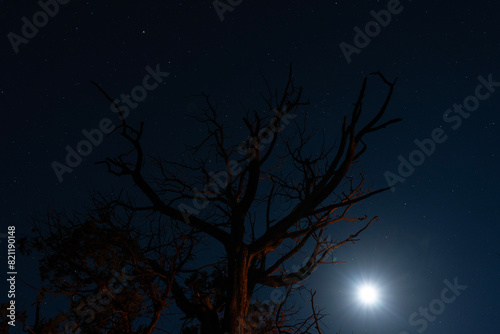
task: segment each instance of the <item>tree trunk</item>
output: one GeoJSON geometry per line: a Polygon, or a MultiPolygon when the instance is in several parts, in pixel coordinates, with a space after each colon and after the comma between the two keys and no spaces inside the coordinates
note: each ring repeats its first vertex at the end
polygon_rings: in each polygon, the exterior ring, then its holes
{"type": "Polygon", "coordinates": [[[248,333],[245,319],[247,314],[250,302],[250,295],[248,289],[248,276],[250,261],[247,247],[239,245],[238,249],[228,254],[229,255],[228,268],[228,274],[227,303],[225,310],[223,326],[223,333],[238,334],[248,333]]]}

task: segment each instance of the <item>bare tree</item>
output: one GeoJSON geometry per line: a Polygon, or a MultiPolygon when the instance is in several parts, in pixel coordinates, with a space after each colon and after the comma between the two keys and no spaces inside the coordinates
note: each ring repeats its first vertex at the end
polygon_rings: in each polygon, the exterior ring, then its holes
{"type": "MultiPolygon", "coordinates": [[[[153,300],[146,308],[153,311],[148,329],[152,331],[169,301],[173,301],[185,320],[183,333],[248,333],[258,329],[265,333],[320,332],[321,316],[313,307],[312,315],[295,326],[286,327],[292,313],[283,302],[266,305],[273,309],[258,323],[251,319],[255,309],[263,306],[251,301],[259,287],[282,287],[287,291],[286,296],[320,264],[338,262],[327,258],[333,250],[347,243],[354,243],[358,236],[377,219],[347,215],[354,205],[389,188],[373,189],[366,187],[362,173],[357,173],[354,167],[367,148],[364,138],[401,119],[382,120],[392,95],[395,83],[388,80],[379,72],[372,74],[389,88],[380,107],[361,125],[364,98],[368,79],[364,79],[352,112],[343,119],[337,143],[330,145],[323,140],[318,150],[315,134],[307,131],[307,125],[295,119],[299,110],[309,103],[302,100],[302,88],[295,86],[291,68],[283,93],[269,90],[264,98],[268,112],[262,113],[248,111],[242,121],[249,136],[235,142],[207,94],[201,94],[207,107],[196,119],[207,127],[208,135],[198,145],[188,149],[189,158],[181,162],[164,159],[158,156],[152,157],[152,163],[160,172],[154,176],[145,175],[144,168],[146,159],[141,143],[143,124],[137,129],[128,125],[123,117],[121,126],[116,129],[133,146],[130,152],[103,161],[109,172],[120,177],[130,177],[143,197],[140,205],[119,195],[112,202],[132,215],[140,214],[158,217],[157,228],[166,230],[175,225],[170,240],[175,246],[161,262],[159,249],[172,246],[160,241],[167,235],[151,230],[150,236],[160,245],[153,249],[147,240],[138,238],[139,230],[133,238],[123,237],[133,246],[126,256],[134,258],[134,275],[144,272],[148,279],[156,279],[163,284],[163,288],[149,286],[141,280],[140,287],[150,290],[141,297],[153,300]],[[327,236],[330,226],[343,221],[361,223],[356,231],[336,241],[327,236]],[[305,264],[291,272],[287,268],[297,259],[305,264]],[[199,251],[208,245],[213,251],[200,256],[199,251]],[[308,247],[307,260],[301,261],[308,247]]],[[[125,333],[151,333],[144,328],[138,331],[129,327],[125,333]]],[[[98,86],[111,102],[109,95],[98,86]]],[[[104,319],[100,326],[106,326],[104,319]]]]}
{"type": "Polygon", "coordinates": [[[21,319],[27,332],[32,334],[79,333],[153,333],[162,315],[173,303],[171,297],[174,279],[186,262],[192,259],[193,246],[199,241],[192,228],[185,228],[156,215],[140,215],[115,202],[95,192],[92,196],[92,204],[83,213],[69,214],[52,211],[45,217],[38,218],[34,226],[34,237],[20,240],[20,251],[28,255],[33,250],[43,255],[40,264],[40,274],[43,284],[41,288],[32,287],[40,293],[36,303],[36,317],[33,325],[28,324],[24,315],[21,319]],[[56,308],[61,310],[61,297],[70,303],[68,309],[60,312],[53,318],[43,319],[40,315],[42,301],[46,302],[51,297],[57,297],[56,308]]]}

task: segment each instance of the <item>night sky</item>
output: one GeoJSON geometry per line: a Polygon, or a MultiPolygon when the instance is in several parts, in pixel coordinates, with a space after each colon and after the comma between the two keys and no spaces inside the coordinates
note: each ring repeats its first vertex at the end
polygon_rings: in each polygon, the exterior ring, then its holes
{"type": "MultiPolygon", "coordinates": [[[[89,191],[111,192],[130,187],[130,180],[111,176],[98,161],[125,151],[129,146],[118,134],[102,138],[81,161],[73,161],[72,171],[56,173],[53,167],[64,165],[68,150],[88,150],[78,144],[95,128],[107,129],[120,123],[117,114],[91,81],[97,82],[114,98],[134,93],[137,99],[119,102],[130,110],[126,121],[133,125],[145,121],[144,148],[147,153],[157,153],[174,160],[181,159],[185,144],[197,144],[205,134],[205,128],[188,116],[206,107],[202,99],[191,96],[207,92],[234,134],[234,143],[242,140],[244,109],[265,109],[260,94],[267,91],[264,77],[272,88],[284,88],[290,66],[310,105],[301,109],[311,127],[323,131],[331,144],[338,136],[343,115],[349,115],[365,76],[380,70],[389,80],[398,79],[385,119],[403,117],[403,121],[367,137],[368,150],[360,162],[368,183],[376,188],[394,184],[396,188],[371,198],[355,208],[357,213],[380,217],[355,244],[339,249],[333,256],[347,263],[320,267],[303,283],[318,292],[315,300],[326,315],[327,333],[466,333],[500,333],[500,241],[499,204],[500,46],[499,25],[500,2],[487,0],[467,1],[392,0],[388,1],[232,1],[231,10],[217,12],[211,1],[60,1],[58,12],[41,16],[42,5],[33,0],[0,1],[2,41],[0,45],[1,171],[1,227],[2,271],[6,272],[6,226],[16,226],[17,238],[30,234],[33,218],[53,209],[79,210],[89,203],[89,191]],[[377,286],[380,297],[375,305],[361,305],[356,291],[364,282],[377,286]],[[23,26],[35,20],[40,24],[37,32],[23,26]]],[[[375,113],[388,88],[375,77],[369,77],[364,113],[375,113]]],[[[36,286],[39,282],[37,256],[17,257],[18,275],[36,286]]],[[[17,281],[16,302],[30,308],[38,293],[17,281]]],[[[164,328],[176,332],[180,323],[172,319],[164,328]]],[[[2,279],[0,301],[4,303],[7,286],[2,279]]],[[[50,313],[50,302],[44,312],[50,313]]]]}

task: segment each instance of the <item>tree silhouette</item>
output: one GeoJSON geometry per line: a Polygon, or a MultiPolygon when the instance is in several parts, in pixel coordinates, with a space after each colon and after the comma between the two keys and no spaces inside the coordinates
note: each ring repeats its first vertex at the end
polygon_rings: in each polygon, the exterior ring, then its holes
{"type": "MultiPolygon", "coordinates": [[[[321,314],[315,309],[311,291],[312,316],[301,320],[295,318],[297,309],[288,305],[288,298],[319,264],[339,262],[327,257],[337,247],[357,241],[359,236],[377,217],[348,216],[350,210],[355,204],[390,188],[372,189],[364,185],[364,178],[354,167],[367,148],[364,138],[401,119],[382,120],[392,95],[395,83],[389,81],[379,72],[371,73],[388,87],[383,103],[364,124],[360,121],[368,78],[364,79],[350,116],[344,116],[337,143],[330,145],[323,139],[318,149],[315,133],[307,130],[306,122],[298,122],[296,113],[309,103],[302,100],[302,88],[295,86],[291,68],[283,93],[269,91],[264,98],[268,111],[264,113],[247,111],[242,121],[249,136],[236,143],[207,94],[201,94],[207,108],[195,118],[207,127],[207,135],[199,145],[188,148],[185,161],[170,161],[158,156],[151,157],[151,164],[158,169],[155,175],[148,177],[144,171],[146,160],[141,142],[143,124],[137,129],[128,125],[118,107],[123,124],[116,129],[133,147],[129,152],[101,162],[112,175],[130,177],[139,193],[134,195],[121,193],[115,196],[94,194],[92,205],[82,214],[69,215],[52,212],[35,226],[36,237],[24,241],[24,252],[35,249],[44,255],[39,268],[45,287],[38,289],[43,297],[53,293],[70,301],[67,311],[61,311],[55,318],[38,321],[27,330],[35,333],[48,333],[66,326],[66,332],[99,333],[149,333],[167,327],[162,318],[175,311],[181,312],[182,333],[320,333],[321,314]],[[327,234],[331,226],[342,221],[362,223],[355,232],[333,241],[327,234]],[[266,302],[254,299],[258,288],[281,288],[280,297],[266,302]]],[[[98,86],[109,101],[113,100],[98,86]]]]}

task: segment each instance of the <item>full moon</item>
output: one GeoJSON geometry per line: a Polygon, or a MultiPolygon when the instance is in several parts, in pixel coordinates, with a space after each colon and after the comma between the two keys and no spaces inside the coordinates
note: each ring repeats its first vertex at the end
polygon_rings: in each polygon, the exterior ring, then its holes
{"type": "Polygon", "coordinates": [[[358,293],[358,295],[361,301],[366,304],[372,304],[376,303],[378,299],[378,295],[376,290],[373,286],[365,285],[361,287],[360,286],[358,293]]]}

